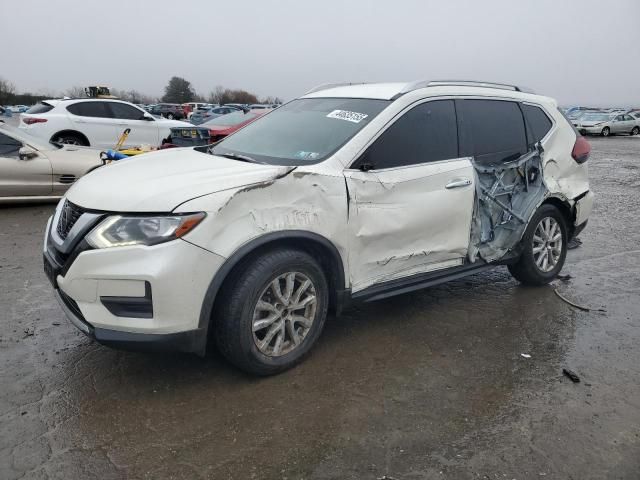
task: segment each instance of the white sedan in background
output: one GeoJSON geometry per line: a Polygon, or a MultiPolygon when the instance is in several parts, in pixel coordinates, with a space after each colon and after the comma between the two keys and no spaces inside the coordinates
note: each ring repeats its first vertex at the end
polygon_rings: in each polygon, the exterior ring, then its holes
{"type": "Polygon", "coordinates": [[[30,201],[46,201],[60,198],[77,179],[94,169],[102,165],[99,149],[67,145],[55,145],[26,135],[21,131],[6,124],[0,119],[0,204],[30,201]]]}
{"type": "Polygon", "coordinates": [[[170,127],[191,126],[191,124],[180,121],[157,118],[140,108],[130,103],[118,100],[94,99],[59,99],[57,100],[46,100],[37,104],[21,115],[19,128],[46,143],[50,142],[100,148],[113,148],[122,132],[129,127],[130,133],[123,147],[132,147],[144,144],[158,147],[170,134],[170,127]]]}

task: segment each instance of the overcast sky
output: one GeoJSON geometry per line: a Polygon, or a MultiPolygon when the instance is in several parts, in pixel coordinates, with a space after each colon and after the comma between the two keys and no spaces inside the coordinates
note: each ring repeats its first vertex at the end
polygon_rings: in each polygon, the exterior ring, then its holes
{"type": "Polygon", "coordinates": [[[565,104],[640,105],[640,0],[457,0],[315,0],[229,0],[225,1],[191,0],[0,0],[0,75],[16,84],[19,91],[59,92],[75,85],[105,84],[118,89],[133,90],[160,96],[171,75],[181,76],[192,82],[198,92],[205,95],[216,85],[249,90],[261,96],[276,95],[289,100],[317,84],[344,81],[407,81],[419,79],[474,79],[524,84],[565,104]]]}

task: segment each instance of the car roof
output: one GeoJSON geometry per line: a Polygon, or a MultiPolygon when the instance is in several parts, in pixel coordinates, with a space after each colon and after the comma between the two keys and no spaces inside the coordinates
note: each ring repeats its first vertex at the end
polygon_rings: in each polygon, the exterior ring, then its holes
{"type": "Polygon", "coordinates": [[[451,81],[426,81],[383,83],[338,84],[318,86],[300,98],[359,98],[389,100],[393,100],[405,94],[419,90],[426,96],[461,95],[472,95],[514,98],[524,101],[553,101],[553,100],[533,93],[528,89],[512,85],[461,80],[451,81]]]}

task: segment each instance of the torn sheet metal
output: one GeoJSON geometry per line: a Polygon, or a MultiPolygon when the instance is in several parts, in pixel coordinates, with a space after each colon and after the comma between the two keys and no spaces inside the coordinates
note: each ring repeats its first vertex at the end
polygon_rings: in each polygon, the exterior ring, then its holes
{"type": "Polygon", "coordinates": [[[476,177],[476,194],[471,232],[471,238],[468,256],[471,262],[481,259],[488,262],[500,259],[519,242],[527,226],[527,222],[537,207],[543,200],[548,192],[542,173],[542,163],[543,147],[538,143],[533,150],[510,163],[484,164],[473,160],[476,177]]]}

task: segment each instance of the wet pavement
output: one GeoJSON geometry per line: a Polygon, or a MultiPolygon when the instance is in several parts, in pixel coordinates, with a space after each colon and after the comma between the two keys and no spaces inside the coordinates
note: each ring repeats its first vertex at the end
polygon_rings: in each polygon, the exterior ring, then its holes
{"type": "Polygon", "coordinates": [[[238,372],[213,353],[204,359],[185,355],[159,355],[119,352],[92,343],[67,322],[52,294],[41,268],[42,231],[53,205],[0,208],[0,479],[382,479],[635,479],[640,478],[640,154],[640,138],[592,139],[593,152],[589,163],[596,205],[580,248],[570,251],[563,273],[573,277],[542,288],[521,287],[503,267],[439,287],[358,307],[339,318],[329,320],[318,346],[302,365],[277,377],[257,379],[238,372]],[[554,287],[576,303],[594,308],[587,312],[571,307],[555,295],[554,287]],[[573,383],[561,373],[565,367],[577,372],[582,382],[573,383]]]}

